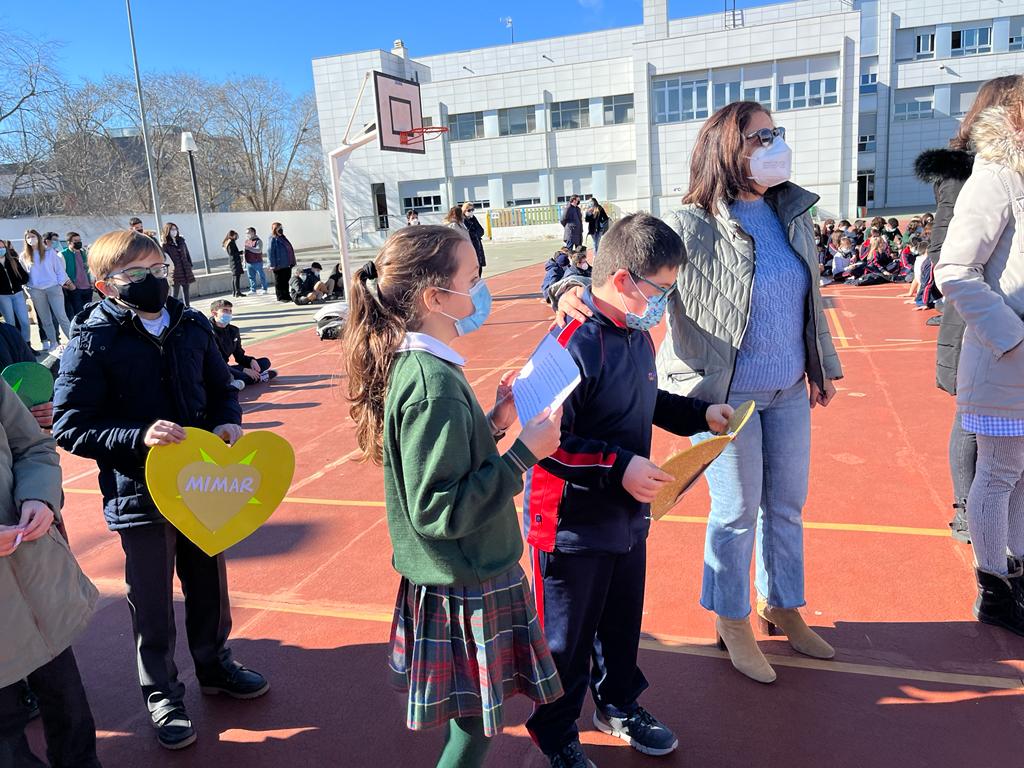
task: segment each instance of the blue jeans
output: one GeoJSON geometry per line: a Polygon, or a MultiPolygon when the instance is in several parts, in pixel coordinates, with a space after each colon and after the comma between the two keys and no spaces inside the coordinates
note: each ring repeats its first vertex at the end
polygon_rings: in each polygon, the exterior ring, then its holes
{"type": "MultiPolygon", "coordinates": [[[[750,614],[750,559],[757,540],[756,589],[774,608],[797,608],[805,605],[802,511],[807,496],[810,449],[810,411],[806,381],[802,380],[788,389],[764,392],[733,393],[728,401],[733,407],[753,398],[757,410],[740,434],[706,472],[711,494],[711,508],[707,530],[701,605],[727,619],[742,619],[750,614]]],[[[708,439],[712,434],[704,432],[694,437],[695,443],[708,439]]]]}
{"type": "Polygon", "coordinates": [[[263,290],[267,290],[267,279],[265,273],[264,268],[262,263],[246,263],[246,270],[249,282],[251,293],[255,293],[258,287],[263,290]]]}
{"type": "Polygon", "coordinates": [[[595,256],[597,255],[600,241],[604,233],[599,229],[594,232],[592,236],[593,247],[593,251],[595,256]]]}
{"type": "Polygon", "coordinates": [[[19,325],[22,336],[26,343],[30,343],[31,339],[30,321],[28,315],[26,298],[23,291],[10,295],[0,295],[0,311],[5,321],[13,328],[19,325]]]}

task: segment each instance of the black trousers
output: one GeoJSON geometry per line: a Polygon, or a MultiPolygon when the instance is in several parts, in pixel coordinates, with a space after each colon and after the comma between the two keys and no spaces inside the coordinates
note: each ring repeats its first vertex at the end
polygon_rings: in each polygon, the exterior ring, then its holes
{"type": "Polygon", "coordinates": [[[232,660],[226,644],[231,628],[231,620],[224,555],[209,557],[168,523],[155,523],[119,531],[126,559],[125,573],[133,630],[136,642],[138,673],[144,699],[154,723],[158,723],[175,709],[183,705],[184,687],[179,680],[174,658],[176,639],[172,586],[176,569],[185,599],[186,633],[197,676],[201,680],[214,676],[219,668],[232,660]]]}
{"type": "Polygon", "coordinates": [[[538,599],[543,601],[543,621],[544,631],[564,689],[564,696],[554,702],[537,707],[527,723],[527,728],[544,754],[553,754],[579,736],[577,722],[589,687],[598,707],[611,716],[626,716],[635,710],[637,699],[649,684],[637,665],[637,660],[644,600],[646,569],[646,540],[625,554],[540,552],[538,599]]]}
{"type": "MultiPolygon", "coordinates": [[[[70,647],[55,658],[29,675],[28,681],[39,702],[47,747],[47,757],[52,768],[101,768],[97,758],[95,725],[73,652],[70,647]]],[[[0,689],[0,768],[45,768],[46,764],[31,753],[25,734],[29,713],[22,700],[24,685],[20,682],[0,689]]]]}
{"type": "Polygon", "coordinates": [[[291,301],[289,290],[289,283],[291,279],[292,270],[291,266],[286,268],[273,270],[275,285],[275,290],[276,298],[280,301],[291,301]]]}
{"type": "MultiPolygon", "coordinates": [[[[235,365],[229,365],[232,374],[235,379],[243,381],[247,384],[254,383],[244,372],[247,369],[243,366],[235,365]]],[[[271,369],[271,361],[267,357],[255,358],[259,364],[261,373],[271,369]]]]}

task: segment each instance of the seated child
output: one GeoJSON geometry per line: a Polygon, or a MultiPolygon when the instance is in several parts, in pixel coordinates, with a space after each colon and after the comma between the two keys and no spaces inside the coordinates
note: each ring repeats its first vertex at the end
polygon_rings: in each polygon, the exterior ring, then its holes
{"type": "Polygon", "coordinates": [[[550,286],[564,278],[566,270],[570,267],[570,250],[567,246],[563,246],[545,263],[545,275],[541,287],[541,293],[545,298],[541,300],[547,301],[548,290],[550,286]]]}
{"type": "Polygon", "coordinates": [[[587,278],[591,278],[592,268],[589,262],[588,253],[586,247],[582,246],[570,256],[570,265],[564,273],[565,277],[571,276],[587,278]]]}
{"type": "Polygon", "coordinates": [[[291,278],[289,290],[292,301],[298,305],[322,302],[334,293],[335,283],[330,279],[325,281],[321,280],[322,265],[314,261],[310,266],[300,271],[291,278]]]}
{"type": "Polygon", "coordinates": [[[841,283],[847,281],[853,276],[851,271],[859,261],[856,256],[852,239],[848,236],[844,235],[840,237],[839,248],[833,257],[832,273],[833,281],[841,283]]]}
{"type": "Polygon", "coordinates": [[[233,308],[233,304],[225,299],[214,301],[211,305],[211,321],[221,355],[234,376],[233,386],[240,390],[247,385],[269,381],[277,376],[277,372],[272,369],[270,360],[264,357],[256,358],[247,355],[241,345],[239,328],[231,324],[233,308]],[[236,363],[232,366],[228,360],[233,356],[236,363]]]}
{"type": "Polygon", "coordinates": [[[565,691],[563,698],[537,707],[526,725],[533,739],[554,766],[586,767],[576,724],[589,688],[597,706],[593,724],[600,730],[624,740],[645,754],[666,755],[677,748],[678,738],[636,701],[648,684],[637,665],[646,572],[646,541],[650,526],[650,503],[670,477],[649,460],[654,424],[680,436],[725,429],[733,409],[728,404],[714,405],[658,389],[654,346],[649,330],[659,323],[686,257],[681,239],[665,222],[640,212],[618,220],[604,236],[595,260],[592,286],[583,290],[582,300],[594,314],[585,324],[575,320],[551,331],[577,363],[583,380],[563,406],[560,448],[529,471],[524,514],[529,542],[533,548],[538,612],[565,691]]]}

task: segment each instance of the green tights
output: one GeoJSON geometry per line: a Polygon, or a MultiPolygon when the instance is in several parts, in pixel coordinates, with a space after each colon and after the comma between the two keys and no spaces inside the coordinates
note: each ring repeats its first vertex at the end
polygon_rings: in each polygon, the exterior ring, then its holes
{"type": "Polygon", "coordinates": [[[444,748],[437,764],[437,768],[475,768],[483,765],[484,758],[490,746],[491,739],[484,735],[482,717],[465,717],[449,720],[444,748]]]}

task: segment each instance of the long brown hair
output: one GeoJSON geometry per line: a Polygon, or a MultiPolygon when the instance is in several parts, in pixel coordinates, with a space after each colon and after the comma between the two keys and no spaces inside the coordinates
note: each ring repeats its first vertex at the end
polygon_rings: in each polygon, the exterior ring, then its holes
{"type": "Polygon", "coordinates": [[[229,230],[226,235],[222,243],[222,247],[226,248],[229,242],[235,239],[239,236],[237,232],[233,230],[229,230]]]}
{"type": "Polygon", "coordinates": [[[750,179],[744,150],[747,144],[745,134],[752,118],[756,113],[772,114],[758,102],[743,101],[730,104],[720,109],[705,122],[696,138],[691,157],[689,188],[683,199],[683,204],[694,204],[711,213],[719,213],[715,208],[719,201],[729,203],[736,199],[741,192],[756,192],[750,179]]]}
{"type": "Polygon", "coordinates": [[[43,246],[43,238],[37,230],[33,229],[25,230],[24,237],[24,248],[22,254],[22,260],[25,267],[29,268],[45,255],[45,250],[43,246]],[[34,249],[28,245],[28,237],[33,235],[36,239],[36,245],[34,249]]]}
{"type": "Polygon", "coordinates": [[[457,269],[456,248],[464,240],[457,232],[442,226],[403,227],[390,237],[375,259],[360,269],[352,279],[349,309],[344,338],[350,414],[356,425],[356,437],[365,459],[382,464],[384,406],[396,350],[407,332],[419,328],[422,293],[428,287],[448,287],[457,269]]]}
{"type": "MultiPolygon", "coordinates": [[[[162,230],[162,244],[172,244],[170,233],[172,228],[177,230],[178,228],[175,223],[169,221],[164,224],[162,230]]],[[[179,240],[180,236],[180,229],[179,232],[179,240]]]]}
{"type": "Polygon", "coordinates": [[[462,208],[459,206],[452,206],[444,218],[445,223],[453,223],[464,224],[464,214],[462,208]]]}
{"type": "Polygon", "coordinates": [[[1009,75],[988,80],[980,88],[972,106],[961,122],[960,128],[949,144],[952,149],[964,151],[970,151],[971,143],[971,133],[975,122],[980,113],[991,107],[999,105],[1007,106],[1021,101],[1021,89],[1024,84],[1024,77],[1017,75],[1009,75]]]}

